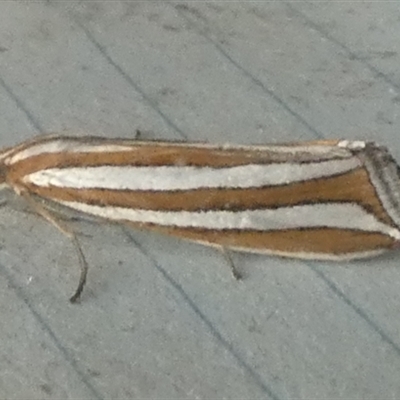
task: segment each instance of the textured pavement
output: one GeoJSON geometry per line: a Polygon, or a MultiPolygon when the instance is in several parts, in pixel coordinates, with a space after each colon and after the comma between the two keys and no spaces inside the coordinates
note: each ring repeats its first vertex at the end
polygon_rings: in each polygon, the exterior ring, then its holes
{"type": "MultiPolygon", "coordinates": [[[[223,256],[212,249],[163,236],[105,224],[74,223],[90,266],[89,281],[79,305],[70,305],[67,300],[78,280],[77,258],[69,240],[32,213],[23,212],[11,201],[0,209],[0,399],[400,399],[400,252],[375,259],[349,263],[308,262],[236,253],[232,257],[245,278],[242,282],[233,281],[223,256]]],[[[3,1],[0,5],[0,146],[8,146],[43,132],[65,132],[132,138],[138,128],[147,139],[178,139],[238,143],[260,143],[335,138],[374,140],[386,145],[400,162],[400,10],[397,2],[277,2],[154,2],[92,1],[68,2],[52,1],[3,1]]]]}

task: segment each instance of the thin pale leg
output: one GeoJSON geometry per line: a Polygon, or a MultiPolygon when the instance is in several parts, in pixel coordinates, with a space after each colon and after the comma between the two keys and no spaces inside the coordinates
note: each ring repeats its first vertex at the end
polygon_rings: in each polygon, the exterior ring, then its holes
{"type": "Polygon", "coordinates": [[[82,292],[85,285],[87,279],[88,267],[87,263],[80,245],[75,233],[66,226],[55,216],[47,209],[41,204],[34,199],[26,192],[22,192],[21,194],[28,203],[32,206],[34,210],[46,220],[52,224],[63,233],[70,238],[77,252],[81,271],[78,285],[76,290],[72,297],[70,298],[70,302],[75,303],[79,298],[82,292]]]}
{"type": "Polygon", "coordinates": [[[232,275],[235,280],[240,280],[243,278],[242,274],[238,271],[232,259],[228,248],[221,246],[220,249],[228,264],[232,275]]]}

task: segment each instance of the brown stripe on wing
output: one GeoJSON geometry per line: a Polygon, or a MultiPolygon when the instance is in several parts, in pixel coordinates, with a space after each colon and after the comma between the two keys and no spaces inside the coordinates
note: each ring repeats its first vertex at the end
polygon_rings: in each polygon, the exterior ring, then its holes
{"type": "MultiPolygon", "coordinates": [[[[15,163],[10,169],[15,174],[22,176],[33,172],[50,168],[88,167],[93,166],[196,166],[202,167],[207,166],[216,168],[234,166],[245,165],[253,163],[264,164],[275,162],[269,154],[265,152],[251,151],[238,151],[195,148],[145,146],[138,146],[129,151],[113,152],[74,153],[70,152],[49,153],[33,156],[15,163]]],[[[284,162],[284,157],[281,156],[281,162],[284,162]]]]}
{"type": "Polygon", "coordinates": [[[323,254],[334,256],[351,256],[351,253],[358,253],[392,249],[396,243],[395,239],[380,233],[330,228],[295,229],[280,231],[267,231],[269,232],[246,230],[228,230],[220,231],[192,228],[163,227],[155,225],[130,223],[126,223],[135,227],[152,230],[162,233],[205,244],[222,246],[231,249],[260,253],[267,252],[292,254],[296,258],[296,253],[323,254]]]}
{"type": "Polygon", "coordinates": [[[319,155],[312,154],[312,149],[299,153],[287,153],[250,149],[214,147],[209,148],[190,146],[186,147],[174,145],[157,145],[157,141],[148,144],[132,145],[129,151],[94,152],[78,153],[70,152],[44,153],[26,158],[10,166],[10,171],[16,179],[33,172],[50,168],[61,168],[110,165],[115,166],[161,166],[165,165],[172,166],[197,166],[202,167],[207,166],[217,168],[254,164],[286,163],[290,162],[297,163],[318,162],[344,158],[331,154],[319,155]]]}
{"type": "Polygon", "coordinates": [[[352,171],[332,177],[309,180],[288,185],[242,189],[203,189],[179,191],[140,191],[118,190],[83,189],[48,187],[40,187],[30,184],[25,185],[29,191],[42,197],[54,200],[80,202],[94,205],[124,207],[135,209],[166,211],[190,211],[223,210],[244,211],[250,209],[274,208],[304,204],[335,202],[351,202],[359,204],[383,222],[392,225],[392,221],[382,206],[369,180],[367,172],[362,167],[352,171]]]}

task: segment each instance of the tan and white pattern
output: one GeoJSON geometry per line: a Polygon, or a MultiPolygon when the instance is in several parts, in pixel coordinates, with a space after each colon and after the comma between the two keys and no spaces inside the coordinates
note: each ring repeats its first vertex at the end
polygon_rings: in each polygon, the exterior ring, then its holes
{"type": "Polygon", "coordinates": [[[1,170],[4,182],[20,194],[34,195],[84,213],[119,222],[154,230],[207,244],[245,251],[281,255],[294,257],[338,260],[371,256],[398,246],[400,239],[400,184],[397,165],[386,149],[369,142],[336,140],[253,146],[213,145],[198,143],[143,141],[94,137],[73,137],[51,136],[32,140],[0,153],[1,170]]]}

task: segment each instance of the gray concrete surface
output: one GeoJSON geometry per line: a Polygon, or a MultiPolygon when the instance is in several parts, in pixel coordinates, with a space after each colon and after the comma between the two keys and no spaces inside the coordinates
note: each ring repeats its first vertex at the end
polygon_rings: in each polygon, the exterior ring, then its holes
{"type": "MultiPolygon", "coordinates": [[[[67,303],[78,277],[75,254],[68,240],[36,216],[13,210],[13,204],[0,208],[0,399],[400,399],[400,254],[395,252],[374,260],[339,264],[299,261],[234,253],[235,262],[247,278],[234,283],[221,255],[211,249],[155,234],[84,222],[73,226],[83,234],[81,240],[91,268],[87,287],[79,306],[67,303]]],[[[0,145],[11,145],[41,132],[71,132],[130,137],[140,128],[148,138],[179,138],[217,142],[259,143],[320,138],[370,139],[386,144],[400,161],[399,121],[400,101],[400,11],[397,2],[229,2],[17,1],[0,3],[0,145]]]]}

